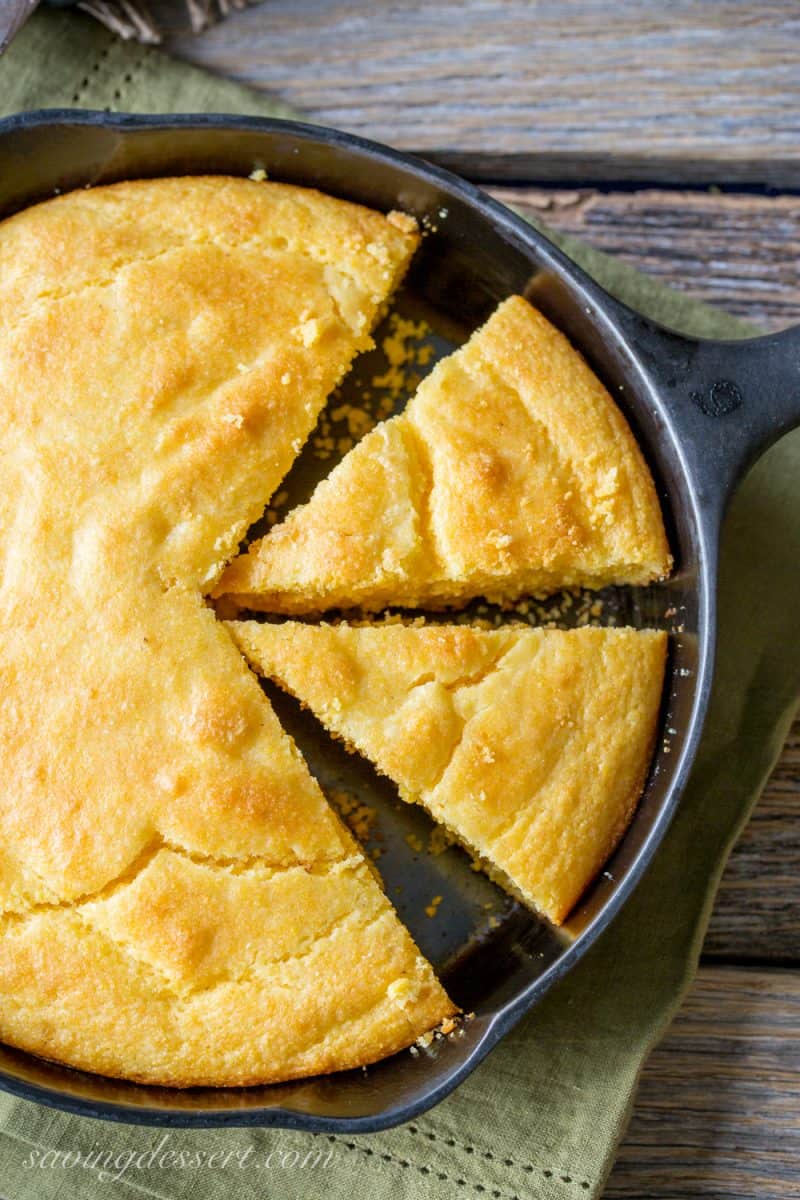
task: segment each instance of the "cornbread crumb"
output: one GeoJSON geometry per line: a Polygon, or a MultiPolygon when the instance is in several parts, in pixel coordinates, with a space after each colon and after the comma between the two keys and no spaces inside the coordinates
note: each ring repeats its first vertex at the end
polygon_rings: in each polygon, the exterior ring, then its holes
{"type": "Polygon", "coordinates": [[[258,182],[265,182],[268,178],[267,171],[262,167],[258,167],[252,170],[248,177],[251,181],[258,182]]]}
{"type": "Polygon", "coordinates": [[[431,903],[425,907],[425,914],[431,919],[437,915],[437,911],[441,903],[443,898],[441,895],[433,896],[431,903]]]}
{"type": "Polygon", "coordinates": [[[388,988],[387,993],[390,998],[394,1000],[400,1000],[409,998],[413,990],[410,980],[406,977],[401,977],[391,983],[388,988]]]}
{"type": "Polygon", "coordinates": [[[432,339],[434,332],[425,320],[412,320],[394,311],[387,318],[388,331],[381,339],[380,348],[387,363],[387,368],[371,377],[369,388],[356,381],[355,387],[360,389],[356,401],[351,397],[338,403],[335,394],[327,411],[322,414],[312,438],[312,452],[317,459],[327,460],[336,455],[343,457],[382,420],[388,417],[404,404],[417,387],[424,372],[431,364],[436,352],[432,339]]]}
{"type": "Polygon", "coordinates": [[[346,421],[348,432],[352,438],[360,438],[374,426],[375,422],[365,410],[350,404],[342,404],[331,411],[331,418],[335,421],[346,421]]]}
{"type": "Polygon", "coordinates": [[[389,319],[389,331],[381,340],[381,348],[388,362],[388,370],[373,377],[372,386],[387,393],[384,399],[388,405],[387,413],[416,389],[421,379],[420,372],[415,368],[429,365],[433,352],[433,346],[423,340],[433,332],[425,320],[414,321],[394,312],[389,319]]]}
{"type": "Polygon", "coordinates": [[[418,232],[418,224],[416,219],[410,214],[396,210],[392,210],[387,215],[387,222],[404,233],[412,234],[418,232]]]}
{"type": "Polygon", "coordinates": [[[318,341],[320,336],[320,324],[318,319],[314,318],[309,318],[301,323],[298,329],[300,339],[305,347],[310,347],[318,341]]]}
{"type": "Polygon", "coordinates": [[[420,838],[415,833],[410,833],[406,835],[405,840],[407,843],[415,853],[421,853],[423,850],[423,844],[420,838]]]}
{"type": "Polygon", "coordinates": [[[335,807],[348,827],[359,842],[365,842],[373,836],[373,827],[377,819],[377,811],[372,807],[367,805],[344,790],[332,790],[327,793],[329,799],[335,807]]]}
{"type": "Polygon", "coordinates": [[[432,856],[437,857],[450,847],[453,843],[453,838],[444,826],[436,825],[430,832],[428,844],[428,851],[432,856]]]}

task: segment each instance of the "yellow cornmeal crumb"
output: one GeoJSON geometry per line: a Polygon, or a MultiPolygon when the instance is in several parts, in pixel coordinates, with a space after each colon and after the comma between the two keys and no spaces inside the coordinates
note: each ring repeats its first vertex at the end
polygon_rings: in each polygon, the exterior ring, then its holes
{"type": "MultiPolygon", "coordinates": [[[[448,1017],[442,1020],[438,1027],[421,1035],[409,1049],[412,1056],[417,1057],[421,1049],[427,1050],[435,1040],[440,1041],[453,1036],[463,1036],[464,1031],[460,1026],[458,1018],[448,1017]]],[[[470,1014],[470,1019],[475,1015],[470,1014]]]]}
{"type": "Polygon", "coordinates": [[[386,389],[394,397],[400,398],[407,390],[414,391],[414,385],[406,389],[406,383],[409,377],[402,367],[391,364],[385,373],[374,376],[372,382],[376,388],[386,389]]]}
{"type": "Polygon", "coordinates": [[[328,797],[334,805],[345,823],[359,842],[364,842],[372,836],[372,830],[377,818],[377,813],[375,809],[365,804],[344,790],[333,790],[328,793],[328,797]]]}
{"type": "Polygon", "coordinates": [[[398,402],[414,392],[421,379],[420,372],[414,368],[429,365],[434,353],[433,345],[423,340],[431,335],[432,329],[424,320],[414,321],[394,312],[389,319],[389,333],[381,340],[381,348],[389,364],[387,371],[372,378],[372,386],[388,393],[381,403],[385,414],[392,410],[398,402]]]}
{"type": "MultiPolygon", "coordinates": [[[[510,604],[503,605],[504,613],[510,613],[529,624],[537,626],[552,627],[566,622],[576,626],[599,623],[604,613],[604,601],[593,592],[581,589],[575,589],[550,597],[526,598],[510,604]]],[[[607,614],[603,623],[610,625],[617,624],[613,614],[607,614]]],[[[478,611],[483,611],[482,604],[478,611]]]]}
{"type": "Polygon", "coordinates": [[[349,401],[334,404],[321,418],[312,440],[312,449],[316,458],[325,459],[336,453],[342,457],[381,420],[395,412],[415,391],[425,370],[430,366],[435,355],[435,347],[430,340],[433,331],[426,321],[410,319],[392,312],[388,318],[388,331],[381,340],[380,348],[388,364],[386,370],[372,378],[370,387],[362,388],[358,404],[349,401]],[[336,424],[346,424],[347,434],[333,428],[336,424]]]}
{"type": "Polygon", "coordinates": [[[434,896],[430,904],[425,908],[425,912],[428,917],[432,918],[436,916],[438,908],[442,901],[443,897],[439,894],[438,896],[434,896]]]}
{"type": "Polygon", "coordinates": [[[259,167],[250,172],[249,178],[251,181],[260,182],[266,181],[268,177],[267,171],[263,167],[259,167]]]}
{"type": "Polygon", "coordinates": [[[391,999],[399,1000],[410,995],[412,991],[412,985],[410,981],[407,977],[401,977],[390,984],[386,992],[391,999]]]}
{"type": "Polygon", "coordinates": [[[346,421],[349,435],[354,438],[360,438],[374,427],[375,421],[365,410],[349,404],[343,404],[331,411],[331,418],[335,421],[346,421]]]}
{"type": "Polygon", "coordinates": [[[413,348],[409,349],[409,342],[420,340],[430,332],[430,327],[423,321],[416,322],[402,317],[396,313],[391,316],[389,322],[391,331],[382,341],[381,346],[391,366],[403,365],[414,357],[413,348]]]}
{"type": "Polygon", "coordinates": [[[387,222],[403,232],[408,233],[415,233],[418,229],[418,224],[415,218],[407,213],[393,210],[387,216],[387,222]]]}
{"type": "Polygon", "coordinates": [[[430,833],[428,845],[428,852],[433,856],[438,856],[451,846],[454,841],[443,826],[435,826],[430,833]]]}
{"type": "Polygon", "coordinates": [[[415,834],[411,833],[406,836],[405,840],[410,847],[417,853],[421,853],[423,850],[423,844],[420,838],[415,834]]]}
{"type": "Polygon", "coordinates": [[[318,319],[314,318],[310,318],[302,322],[297,331],[304,346],[309,347],[313,345],[319,340],[320,334],[320,324],[318,319]]]}

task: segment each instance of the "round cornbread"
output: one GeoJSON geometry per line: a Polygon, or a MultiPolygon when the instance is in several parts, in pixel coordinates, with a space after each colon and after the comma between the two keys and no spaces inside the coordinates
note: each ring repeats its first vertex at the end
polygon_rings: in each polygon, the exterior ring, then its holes
{"type": "Polygon", "coordinates": [[[229,178],[190,178],[127,183],[74,193],[40,204],[0,224],[0,556],[0,670],[2,678],[0,840],[0,1038],[16,1046],[83,1069],[161,1085],[235,1085],[273,1081],[370,1062],[412,1042],[454,1010],[274,715],[242,656],[203,598],[296,457],[329,393],[370,338],[370,328],[405,269],[419,239],[407,217],[383,215],[300,188],[229,178]]]}

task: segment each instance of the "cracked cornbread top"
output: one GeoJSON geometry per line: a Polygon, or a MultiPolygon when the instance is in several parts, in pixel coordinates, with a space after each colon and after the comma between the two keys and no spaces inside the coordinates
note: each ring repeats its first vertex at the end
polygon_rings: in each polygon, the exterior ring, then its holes
{"type": "Polygon", "coordinates": [[[310,707],[328,731],[365,756],[396,783],[404,800],[421,803],[502,887],[557,924],[562,922],[619,842],[638,802],[653,750],[663,683],[667,636],[663,631],[612,628],[544,629],[515,624],[492,630],[451,625],[258,623],[231,622],[232,635],[255,667],[310,707]]]}
{"type": "Polygon", "coordinates": [[[658,500],[648,467],[623,416],[600,381],[568,340],[520,296],[506,299],[461,349],[438,363],[399,416],[376,426],[320,484],[310,499],[230,565],[215,588],[243,608],[289,613],[310,613],[355,606],[374,611],[390,605],[445,607],[482,595],[499,601],[576,586],[600,588],[612,584],[642,584],[667,575],[672,565],[658,500]]]}
{"type": "Polygon", "coordinates": [[[28,210],[0,224],[0,557],[0,670],[2,674],[0,845],[0,1038],[67,1064],[126,1078],[177,1085],[264,1082],[369,1062],[413,1041],[453,1010],[350,838],[328,807],[228,634],[202,599],[300,450],[325,400],[357,352],[370,345],[370,329],[418,243],[407,217],[383,215],[300,188],[228,178],[187,178],[136,182],[76,192],[28,210]]]}

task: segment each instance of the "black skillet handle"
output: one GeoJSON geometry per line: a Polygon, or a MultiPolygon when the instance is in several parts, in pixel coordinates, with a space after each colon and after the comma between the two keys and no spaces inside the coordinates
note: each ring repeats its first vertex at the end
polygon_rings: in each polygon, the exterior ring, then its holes
{"type": "Polygon", "coordinates": [[[800,425],[800,326],[757,338],[731,341],[693,340],[664,329],[629,311],[627,330],[669,412],[696,481],[699,497],[721,514],[729,498],[751,464],[783,434],[800,425]]]}

